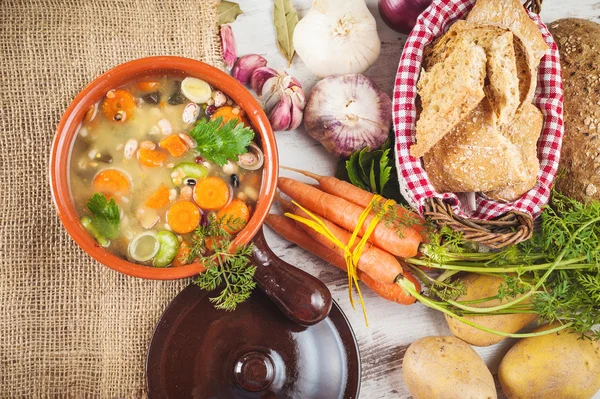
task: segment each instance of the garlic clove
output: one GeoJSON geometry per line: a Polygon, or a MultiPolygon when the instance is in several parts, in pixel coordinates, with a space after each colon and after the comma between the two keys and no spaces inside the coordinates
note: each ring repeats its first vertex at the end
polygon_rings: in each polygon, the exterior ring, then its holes
{"type": "Polygon", "coordinates": [[[280,87],[280,82],[281,78],[279,75],[271,78],[266,81],[263,86],[262,93],[262,98],[266,112],[270,113],[273,108],[279,103],[283,95],[283,91],[280,87]]]}
{"type": "Polygon", "coordinates": [[[252,75],[257,69],[267,66],[267,60],[261,56],[256,54],[249,54],[241,57],[236,61],[231,72],[232,76],[236,79],[241,83],[245,85],[249,83],[252,75]]]}
{"type": "Polygon", "coordinates": [[[225,24],[220,27],[221,44],[222,46],[223,59],[228,68],[232,68],[237,58],[236,53],[236,47],[235,40],[231,26],[227,24],[225,24]]]}
{"type": "Polygon", "coordinates": [[[294,77],[292,75],[289,83],[288,88],[294,87],[295,86],[301,89],[302,87],[300,82],[294,77]]]}
{"type": "Polygon", "coordinates": [[[296,106],[302,110],[305,108],[306,102],[305,94],[302,88],[298,86],[293,86],[285,90],[285,93],[290,96],[290,97],[292,101],[296,106]]]}
{"type": "Polygon", "coordinates": [[[258,95],[262,95],[264,85],[267,80],[273,77],[278,76],[278,72],[272,68],[266,67],[261,67],[254,70],[250,78],[250,83],[251,87],[258,95]]]}
{"type": "Polygon", "coordinates": [[[280,96],[280,101],[274,106],[269,114],[269,120],[271,124],[274,131],[280,131],[288,129],[292,120],[291,111],[292,102],[288,95],[280,96]]]}
{"type": "Polygon", "coordinates": [[[302,121],[303,117],[303,112],[301,108],[292,100],[291,101],[291,108],[290,106],[291,119],[290,124],[287,130],[293,130],[297,128],[298,128],[302,121]]]}

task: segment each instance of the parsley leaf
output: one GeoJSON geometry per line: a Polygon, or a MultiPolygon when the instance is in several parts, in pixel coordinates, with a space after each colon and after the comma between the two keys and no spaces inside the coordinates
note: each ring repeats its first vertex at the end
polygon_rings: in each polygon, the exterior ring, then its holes
{"type": "Polygon", "coordinates": [[[105,196],[96,192],[88,201],[87,206],[90,211],[94,216],[91,221],[93,228],[99,233],[107,238],[112,239],[116,238],[118,236],[120,221],[120,210],[114,199],[107,200],[105,196]]]}
{"type": "Polygon", "coordinates": [[[221,127],[224,118],[220,117],[215,120],[200,120],[188,134],[196,142],[197,150],[204,158],[221,166],[225,165],[229,159],[237,160],[237,156],[247,151],[246,149],[254,137],[254,133],[250,128],[246,127],[236,119],[229,121],[221,127]]]}

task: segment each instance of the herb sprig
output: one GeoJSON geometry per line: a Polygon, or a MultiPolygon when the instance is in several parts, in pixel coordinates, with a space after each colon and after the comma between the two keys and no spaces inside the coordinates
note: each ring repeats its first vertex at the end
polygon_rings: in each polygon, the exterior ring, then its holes
{"type": "MultiPolygon", "coordinates": [[[[423,257],[406,260],[415,271],[418,264],[442,270],[443,282],[454,284],[446,278],[460,271],[491,274],[503,277],[504,281],[494,299],[509,299],[498,306],[487,308],[472,308],[468,302],[456,301],[439,286],[428,281],[428,277],[418,276],[427,283],[428,293],[424,295],[415,291],[406,280],[399,280],[399,284],[409,291],[423,303],[456,318],[470,314],[497,314],[538,313],[541,321],[550,322],[559,321],[562,325],[560,329],[568,328],[588,338],[600,340],[600,331],[596,330],[600,322],[600,202],[581,203],[554,191],[551,204],[545,208],[542,214],[542,229],[530,241],[509,247],[497,252],[480,253],[472,244],[448,229],[443,229],[434,240],[422,246],[423,257]]],[[[508,336],[530,336],[530,334],[501,334],[508,336]]],[[[466,323],[478,328],[483,327],[464,319],[466,323]]],[[[452,294],[457,294],[458,290],[447,290],[452,294]]]]}
{"type": "Polygon", "coordinates": [[[214,120],[200,120],[188,134],[196,143],[196,148],[202,157],[221,166],[225,165],[229,159],[237,160],[237,156],[246,152],[248,146],[254,137],[254,132],[236,119],[223,124],[223,117],[219,117],[214,120]]]}
{"type": "Polygon", "coordinates": [[[91,225],[99,234],[109,239],[113,239],[118,236],[120,223],[120,210],[113,197],[109,200],[103,195],[99,193],[95,193],[88,201],[87,206],[90,212],[94,215],[91,219],[91,225]]]}
{"type": "Polygon", "coordinates": [[[193,242],[186,262],[189,263],[197,259],[208,269],[198,276],[194,282],[202,289],[212,291],[223,285],[223,287],[218,296],[209,298],[215,307],[222,310],[232,311],[241,303],[248,299],[257,284],[252,280],[257,267],[249,265],[252,254],[252,245],[239,246],[234,252],[230,254],[231,242],[231,235],[229,231],[239,230],[245,223],[243,219],[234,217],[230,215],[218,219],[213,215],[209,215],[206,223],[197,227],[193,234],[193,242]],[[210,239],[211,245],[207,244],[210,239]]]}

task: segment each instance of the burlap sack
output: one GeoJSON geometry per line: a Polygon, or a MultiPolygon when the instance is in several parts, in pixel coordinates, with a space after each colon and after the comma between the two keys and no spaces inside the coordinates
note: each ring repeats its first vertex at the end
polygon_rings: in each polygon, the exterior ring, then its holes
{"type": "Polygon", "coordinates": [[[0,334],[0,397],[144,397],[144,374],[146,350],[153,328],[165,306],[189,281],[163,282],[147,281],[118,274],[95,262],[74,244],[62,227],[51,202],[47,173],[50,145],[61,114],[79,90],[95,77],[113,66],[132,59],[153,55],[176,55],[199,59],[221,67],[214,6],[217,0],[85,0],[14,1],[0,0],[0,334]]]}

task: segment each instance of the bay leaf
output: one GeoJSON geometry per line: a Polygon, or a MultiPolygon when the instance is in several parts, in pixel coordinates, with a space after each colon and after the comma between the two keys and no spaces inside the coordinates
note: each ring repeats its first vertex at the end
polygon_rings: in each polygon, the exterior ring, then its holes
{"type": "Polygon", "coordinates": [[[218,19],[218,24],[221,25],[229,23],[234,22],[239,15],[243,13],[238,3],[230,1],[222,0],[217,7],[218,19]]]}
{"type": "Polygon", "coordinates": [[[298,23],[298,15],[291,1],[292,0],[274,0],[273,19],[276,32],[277,42],[279,50],[284,57],[288,60],[288,66],[291,65],[295,52],[293,44],[293,33],[297,23],[298,23]]]}

